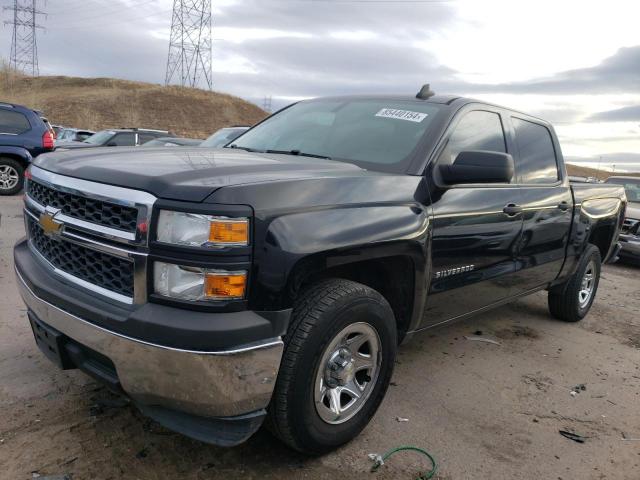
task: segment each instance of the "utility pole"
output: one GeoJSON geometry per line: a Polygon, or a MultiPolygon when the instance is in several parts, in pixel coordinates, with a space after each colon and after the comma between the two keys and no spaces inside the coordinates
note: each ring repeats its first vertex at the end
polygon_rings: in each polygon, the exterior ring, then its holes
{"type": "Polygon", "coordinates": [[[37,9],[37,4],[38,0],[13,0],[13,6],[2,7],[4,9],[12,12],[13,19],[3,22],[7,25],[13,25],[10,58],[10,67],[15,70],[33,76],[39,76],[39,71],[36,30],[44,28],[37,24],[37,16],[46,13],[37,9]]]}
{"type": "Polygon", "coordinates": [[[178,83],[183,86],[197,87],[201,85],[207,89],[212,90],[212,27],[211,0],[174,0],[169,47],[166,70],[165,84],[178,83]]]}
{"type": "Polygon", "coordinates": [[[272,96],[265,96],[263,100],[263,110],[269,113],[273,112],[272,111],[272,96]]]}

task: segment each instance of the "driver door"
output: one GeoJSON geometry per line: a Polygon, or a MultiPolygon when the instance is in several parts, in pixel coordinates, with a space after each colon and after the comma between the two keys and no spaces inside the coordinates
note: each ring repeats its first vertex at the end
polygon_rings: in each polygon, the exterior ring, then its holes
{"type": "MultiPolygon", "coordinates": [[[[521,191],[515,184],[479,184],[450,186],[436,196],[432,194],[433,220],[431,283],[428,292],[422,326],[428,326],[444,322],[477,310],[509,297],[512,293],[511,283],[515,267],[515,255],[522,228],[522,213],[513,213],[509,206],[518,206],[521,191]]],[[[480,150],[509,153],[500,112],[485,106],[480,109],[469,109],[460,113],[450,128],[444,148],[438,159],[438,164],[452,163],[460,151],[480,150]]]]}

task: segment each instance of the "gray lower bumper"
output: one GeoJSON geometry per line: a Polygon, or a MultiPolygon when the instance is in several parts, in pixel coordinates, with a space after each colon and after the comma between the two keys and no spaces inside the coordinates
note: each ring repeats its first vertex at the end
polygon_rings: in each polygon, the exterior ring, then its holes
{"type": "Polygon", "coordinates": [[[629,235],[625,234],[621,234],[619,238],[621,244],[621,248],[620,255],[640,258],[640,238],[637,236],[629,235]]]}
{"type": "Polygon", "coordinates": [[[263,409],[268,405],[272,394],[283,350],[283,342],[279,337],[259,344],[241,346],[232,350],[209,352],[183,350],[157,345],[120,335],[92,324],[45,301],[35,295],[18,273],[18,284],[21,296],[27,306],[39,319],[75,341],[108,357],[114,364],[123,390],[137,402],[144,405],[157,406],[205,417],[226,417],[237,416],[263,409]]]}

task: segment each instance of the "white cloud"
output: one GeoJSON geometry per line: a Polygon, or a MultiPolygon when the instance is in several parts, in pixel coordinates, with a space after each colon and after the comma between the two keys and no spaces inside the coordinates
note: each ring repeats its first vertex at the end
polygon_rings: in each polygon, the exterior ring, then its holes
{"type": "Polygon", "coordinates": [[[456,20],[452,26],[423,45],[443,63],[459,72],[462,79],[472,82],[497,83],[520,81],[552,75],[557,72],[593,66],[615,53],[620,47],[640,44],[640,29],[637,22],[640,17],[640,2],[625,0],[556,0],[517,1],[509,0],[461,0],[454,3],[457,13],[456,20]]]}

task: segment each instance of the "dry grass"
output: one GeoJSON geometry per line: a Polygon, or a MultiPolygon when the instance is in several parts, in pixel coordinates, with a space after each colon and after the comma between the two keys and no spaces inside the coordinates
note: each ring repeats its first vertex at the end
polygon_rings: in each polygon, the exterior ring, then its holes
{"type": "Polygon", "coordinates": [[[265,112],[258,107],[234,96],[197,89],[174,86],[167,87],[154,84],[106,78],[85,78],[54,76],[34,78],[21,75],[2,65],[0,69],[0,101],[22,104],[43,111],[53,124],[98,130],[108,128],[129,127],[154,128],[168,130],[180,136],[205,138],[221,127],[241,124],[252,125],[266,116],[265,112]]]}
{"type": "MultiPolygon", "coordinates": [[[[614,175],[612,172],[601,170],[591,168],[568,164],[567,168],[569,175],[585,177],[594,177],[600,180],[605,180],[610,176],[614,175]]],[[[618,175],[631,176],[636,176],[640,177],[640,173],[618,173],[618,175]]]]}

